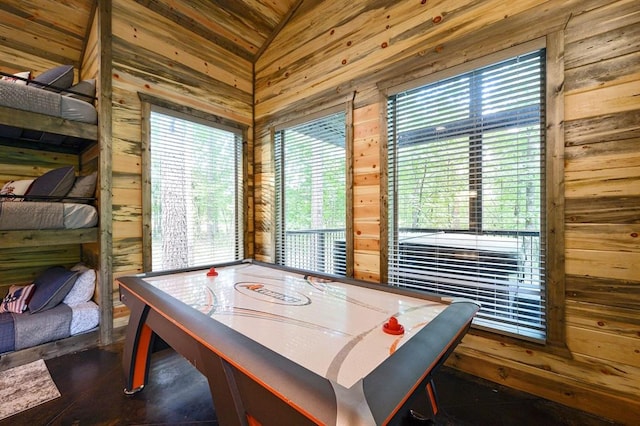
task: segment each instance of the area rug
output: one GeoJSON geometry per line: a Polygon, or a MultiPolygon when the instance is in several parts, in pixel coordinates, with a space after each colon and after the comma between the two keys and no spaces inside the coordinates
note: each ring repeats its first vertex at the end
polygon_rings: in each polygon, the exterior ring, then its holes
{"type": "Polygon", "coordinates": [[[43,359],[31,363],[16,367],[0,372],[0,411],[0,420],[4,419],[28,409],[61,396],[49,373],[49,372],[43,359]]]}

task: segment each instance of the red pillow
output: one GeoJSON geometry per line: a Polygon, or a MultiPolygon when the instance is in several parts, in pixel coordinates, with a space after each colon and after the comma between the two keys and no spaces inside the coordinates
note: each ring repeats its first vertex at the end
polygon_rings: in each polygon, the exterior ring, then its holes
{"type": "Polygon", "coordinates": [[[31,72],[29,71],[24,71],[26,72],[21,72],[13,74],[13,76],[1,76],[0,80],[10,83],[12,83],[20,85],[27,85],[27,80],[31,78],[31,72]]]}
{"type": "Polygon", "coordinates": [[[9,292],[2,301],[0,305],[0,313],[6,312],[23,313],[26,309],[35,288],[35,284],[30,284],[26,286],[22,286],[12,285],[9,290],[9,292]]]}

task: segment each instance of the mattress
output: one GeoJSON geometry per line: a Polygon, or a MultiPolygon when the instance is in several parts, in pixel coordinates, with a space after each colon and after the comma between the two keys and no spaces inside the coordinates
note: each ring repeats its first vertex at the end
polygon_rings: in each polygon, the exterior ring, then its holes
{"type": "Polygon", "coordinates": [[[61,117],[73,121],[85,122],[91,124],[97,124],[97,111],[93,105],[87,102],[74,98],[66,96],[61,96],[61,104],[60,111],[61,117]]]}
{"type": "Polygon", "coordinates": [[[64,118],[73,121],[83,122],[93,124],[97,123],[97,112],[93,105],[84,101],[57,93],[32,86],[9,83],[0,80],[0,105],[11,108],[64,118]]]}
{"type": "Polygon", "coordinates": [[[96,328],[99,324],[100,311],[98,305],[91,301],[86,302],[71,306],[72,314],[70,329],[70,334],[71,336],[86,332],[96,328]]]}
{"type": "Polygon", "coordinates": [[[52,202],[19,202],[7,201],[5,202],[0,202],[0,230],[30,230],[53,229],[75,229],[96,227],[98,220],[98,214],[95,207],[87,204],[52,202]]]}
{"type": "Polygon", "coordinates": [[[63,203],[63,223],[65,229],[74,229],[95,227],[98,222],[98,214],[96,208],[93,206],[85,204],[73,203],[63,203]]]}
{"type": "Polygon", "coordinates": [[[0,354],[16,350],[23,349],[56,340],[65,338],[93,330],[99,325],[100,310],[98,305],[90,301],[71,306],[61,303],[52,309],[34,314],[26,313],[19,314],[11,313],[0,313],[0,354]]]}

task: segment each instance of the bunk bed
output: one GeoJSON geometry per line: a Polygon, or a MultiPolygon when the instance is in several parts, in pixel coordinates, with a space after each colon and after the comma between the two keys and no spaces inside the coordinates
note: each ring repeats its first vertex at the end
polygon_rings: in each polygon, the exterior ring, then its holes
{"type": "Polygon", "coordinates": [[[81,334],[93,329],[99,324],[100,309],[92,299],[95,291],[96,275],[94,270],[79,264],[70,269],[59,266],[48,268],[37,277],[32,284],[11,286],[8,294],[0,304],[0,354],[24,349],[81,334]]]}
{"type": "MultiPolygon", "coordinates": [[[[83,153],[98,143],[97,113],[95,106],[95,81],[87,80],[72,86],[74,75],[72,66],[60,66],[48,71],[33,79],[28,75],[0,75],[0,145],[8,148],[4,152],[43,152],[54,158],[56,153],[75,155],[81,165],[83,153]]],[[[39,358],[60,348],[58,342],[71,336],[88,335],[67,345],[71,349],[96,343],[98,339],[97,329],[100,321],[100,309],[94,301],[94,291],[97,285],[96,270],[77,265],[75,271],[54,264],[41,269],[32,283],[23,282],[12,285],[3,280],[4,302],[0,309],[0,337],[1,367],[12,364],[8,356],[33,350],[39,358]],[[71,278],[51,296],[45,290],[63,269],[71,278]],[[26,306],[15,308],[15,303],[31,284],[34,288],[26,306]],[[30,309],[34,297],[46,298],[46,309],[30,309]],[[80,301],[77,296],[80,288],[82,296],[80,301]]],[[[0,182],[0,251],[27,253],[47,247],[71,246],[98,242],[99,234],[98,214],[95,196],[97,173],[90,169],[78,170],[72,165],[53,169],[31,179],[17,177],[15,181],[0,182]]],[[[4,164],[10,164],[11,158],[2,158],[4,164]]],[[[30,262],[26,259],[13,263],[20,264],[30,262]]],[[[11,275],[5,268],[5,275],[11,275]]]]}
{"type": "Polygon", "coordinates": [[[93,104],[95,97],[95,80],[85,80],[72,86],[73,70],[72,66],[60,66],[46,72],[33,80],[19,75],[12,76],[2,73],[0,80],[0,136],[2,143],[63,152],[80,152],[97,140],[97,111],[93,104]]]}
{"type": "MultiPolygon", "coordinates": [[[[56,152],[79,154],[98,141],[97,113],[93,103],[95,92],[95,81],[87,80],[72,86],[73,70],[72,66],[61,66],[52,69],[33,79],[23,75],[8,76],[4,72],[0,84],[0,145],[56,152]]],[[[62,201],[59,197],[52,200],[47,198],[46,189],[39,188],[36,192],[31,188],[30,200],[38,202],[27,205],[20,203],[6,203],[2,201],[14,201],[16,194],[0,194],[3,215],[23,218],[20,222],[13,219],[0,221],[0,248],[9,248],[55,244],[62,240],[80,243],[95,242],[98,236],[96,224],[91,221],[91,226],[66,226],[64,219],[80,210],[87,211],[87,206],[44,205],[50,201],[62,201]],[[44,216],[35,213],[38,209],[42,213],[49,214],[51,219],[48,224],[22,223],[27,216],[37,221],[44,216]],[[52,209],[57,211],[55,218],[52,209]]],[[[86,203],[86,198],[76,199],[71,198],[64,201],[86,203]]]]}
{"type": "Polygon", "coordinates": [[[74,166],[67,166],[54,169],[35,179],[11,180],[5,183],[0,191],[0,230],[21,230],[68,229],[91,228],[97,226],[98,216],[95,206],[90,204],[94,198],[97,177],[97,173],[91,173],[85,176],[76,176],[74,166]]]}

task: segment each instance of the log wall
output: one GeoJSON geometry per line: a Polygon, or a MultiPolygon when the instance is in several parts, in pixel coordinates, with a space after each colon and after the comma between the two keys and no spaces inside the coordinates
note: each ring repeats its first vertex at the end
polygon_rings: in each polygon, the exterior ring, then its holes
{"type": "Polygon", "coordinates": [[[255,109],[256,131],[255,161],[256,259],[270,261],[273,257],[273,168],[270,127],[280,122],[305,115],[305,111],[354,99],[354,276],[376,282],[384,275],[384,213],[386,194],[384,169],[386,137],[381,94],[384,87],[434,73],[536,38],[559,33],[561,42],[554,49],[564,65],[564,81],[556,89],[565,92],[557,109],[564,105],[559,132],[565,143],[553,168],[561,171],[554,186],[564,191],[563,239],[557,245],[566,248],[557,255],[565,288],[550,289],[553,294],[560,293],[563,313],[556,325],[564,337],[564,351],[472,330],[450,359],[449,364],[475,375],[628,424],[636,424],[640,419],[640,270],[640,125],[640,3],[630,0],[543,1],[529,0],[514,2],[464,0],[379,2],[362,0],[306,1],[255,63],[255,109]]]}
{"type": "MultiPolygon", "coordinates": [[[[113,209],[113,277],[143,272],[141,169],[141,102],[138,94],[143,93],[181,106],[188,107],[221,117],[251,127],[253,123],[252,98],[253,91],[252,66],[250,62],[223,49],[214,43],[163,17],[137,2],[125,0],[114,0],[112,10],[112,142],[113,148],[111,185],[113,209]]],[[[118,300],[117,288],[113,287],[114,327],[126,324],[127,311],[118,300]]]]}
{"type": "Polygon", "coordinates": [[[141,128],[140,92],[248,125],[248,256],[270,262],[274,252],[274,190],[272,126],[338,104],[353,105],[353,208],[354,276],[376,283],[385,277],[384,211],[386,207],[384,88],[446,69],[552,33],[561,33],[564,71],[561,131],[564,143],[557,187],[564,189],[562,256],[564,290],[562,303],[565,352],[472,330],[449,361],[451,365],[476,375],[632,425],[640,418],[640,273],[640,149],[640,6],[636,0],[523,0],[515,2],[488,0],[397,1],[379,0],[307,0],[296,3],[296,12],[253,63],[144,7],[156,2],[113,0],[94,2],[33,0],[37,15],[20,17],[12,13],[22,1],[7,0],[0,7],[0,38],[0,70],[8,73],[30,69],[37,73],[65,62],[76,65],[79,78],[98,78],[104,103],[100,105],[100,146],[84,152],[80,158],[0,147],[0,180],[39,175],[57,165],[76,164],[84,170],[100,170],[101,218],[101,242],[93,244],[1,250],[0,282],[28,281],[39,268],[54,262],[71,265],[83,257],[103,266],[103,298],[114,302],[101,304],[116,327],[126,324],[127,312],[119,302],[110,278],[142,271],[141,128]]]}

